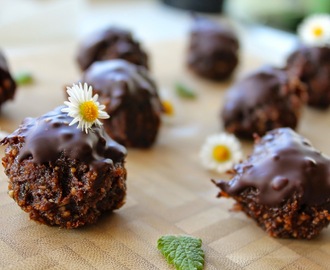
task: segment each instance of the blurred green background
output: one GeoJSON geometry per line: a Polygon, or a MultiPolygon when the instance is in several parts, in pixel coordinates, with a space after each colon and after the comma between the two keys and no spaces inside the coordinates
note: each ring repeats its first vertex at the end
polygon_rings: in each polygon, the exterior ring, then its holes
{"type": "Polygon", "coordinates": [[[330,13],[330,0],[226,0],[225,5],[225,12],[231,16],[241,21],[253,23],[259,23],[291,32],[295,32],[300,22],[308,15],[316,13],[330,13]]]}

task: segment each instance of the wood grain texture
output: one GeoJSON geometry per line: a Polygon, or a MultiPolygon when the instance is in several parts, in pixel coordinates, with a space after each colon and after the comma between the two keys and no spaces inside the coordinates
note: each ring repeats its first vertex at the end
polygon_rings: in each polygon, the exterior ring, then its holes
{"type": "MultiPolygon", "coordinates": [[[[312,241],[283,240],[270,238],[251,220],[241,213],[230,212],[233,200],[216,199],[217,189],[209,179],[224,177],[204,170],[199,162],[198,153],[206,136],[223,130],[218,116],[226,89],[239,77],[263,63],[258,58],[250,55],[242,54],[240,67],[233,79],[223,83],[211,83],[195,77],[185,70],[184,64],[185,46],[183,42],[172,41],[149,45],[149,51],[152,58],[151,69],[159,85],[171,92],[175,97],[173,86],[178,80],[194,88],[199,96],[196,100],[187,100],[177,99],[177,117],[173,124],[163,124],[156,145],[150,150],[129,149],[127,161],[128,177],[128,193],[127,202],[123,208],[111,214],[103,216],[97,224],[76,230],[65,230],[38,224],[29,220],[28,215],[19,208],[7,194],[7,181],[2,169],[0,175],[0,269],[29,269],[172,269],[165,261],[156,248],[157,239],[163,234],[187,234],[202,238],[206,257],[205,269],[327,269],[330,261],[330,229],[323,230],[319,238],[312,241]]],[[[34,117],[42,114],[61,104],[64,99],[64,85],[71,84],[79,79],[79,73],[74,61],[76,46],[71,43],[55,46],[16,50],[10,50],[6,52],[13,71],[30,70],[35,77],[35,84],[19,88],[14,102],[8,103],[2,108],[0,125],[3,130],[13,131],[26,116],[34,117]]],[[[314,145],[330,155],[329,128],[330,111],[321,112],[306,108],[298,131],[312,141],[314,145]]],[[[250,153],[253,144],[243,141],[245,155],[250,153]]]]}

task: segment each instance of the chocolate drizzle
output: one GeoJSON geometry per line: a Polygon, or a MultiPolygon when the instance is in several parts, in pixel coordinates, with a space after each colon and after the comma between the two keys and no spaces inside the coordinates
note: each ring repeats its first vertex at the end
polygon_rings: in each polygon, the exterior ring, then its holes
{"type": "Polygon", "coordinates": [[[330,205],[330,159],[311,146],[310,142],[289,128],[280,128],[267,133],[263,138],[256,142],[254,150],[247,160],[235,166],[234,171],[234,176],[230,182],[220,181],[216,184],[222,191],[232,196],[236,196],[245,190],[251,188],[257,190],[257,197],[260,203],[268,205],[278,205],[282,202],[290,197],[295,192],[298,196],[300,205],[307,205],[312,206],[326,204],[330,205]]]}
{"type": "Polygon", "coordinates": [[[18,141],[23,141],[24,145],[20,150],[18,157],[20,163],[27,158],[38,164],[53,162],[62,155],[72,159],[76,159],[90,164],[96,166],[100,163],[112,163],[123,162],[126,155],[126,148],[109,138],[102,127],[93,126],[88,134],[77,128],[77,124],[69,126],[72,118],[61,112],[62,106],[38,118],[26,118],[18,129],[4,139],[1,143],[2,145],[14,143],[18,141]]]}

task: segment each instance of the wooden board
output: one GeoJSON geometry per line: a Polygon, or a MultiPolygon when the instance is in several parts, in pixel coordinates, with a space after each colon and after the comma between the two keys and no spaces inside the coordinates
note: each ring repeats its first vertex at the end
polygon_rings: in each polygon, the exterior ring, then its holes
{"type": "MultiPolygon", "coordinates": [[[[318,239],[311,241],[283,240],[271,238],[242,213],[229,212],[234,201],[215,198],[218,190],[209,179],[224,177],[204,170],[199,162],[198,154],[205,137],[222,130],[218,115],[225,91],[237,77],[261,64],[261,60],[243,52],[241,64],[236,76],[230,81],[223,83],[211,83],[192,76],[184,68],[185,43],[172,41],[148,46],[152,59],[152,71],[160,86],[173,92],[173,86],[176,81],[181,81],[197,90],[199,97],[195,100],[187,100],[177,99],[177,117],[172,125],[163,125],[156,145],[150,150],[129,149],[127,161],[128,177],[128,194],[126,206],[112,214],[106,215],[95,225],[75,230],[65,230],[38,224],[29,220],[28,215],[19,208],[7,194],[7,180],[1,169],[0,178],[0,268],[20,269],[171,269],[156,248],[156,240],[163,234],[187,234],[202,238],[206,257],[205,269],[324,269],[330,266],[330,229],[324,230],[318,239]]],[[[35,84],[19,88],[15,102],[6,104],[2,110],[0,125],[3,130],[13,131],[26,116],[38,116],[63,103],[64,85],[73,83],[80,77],[74,61],[76,43],[71,43],[47,47],[6,50],[13,71],[28,70],[32,72],[36,80],[35,84]]],[[[306,108],[298,131],[311,140],[315,146],[330,154],[329,133],[330,111],[321,112],[306,108]]],[[[243,141],[245,155],[250,153],[252,144],[243,141]]]]}

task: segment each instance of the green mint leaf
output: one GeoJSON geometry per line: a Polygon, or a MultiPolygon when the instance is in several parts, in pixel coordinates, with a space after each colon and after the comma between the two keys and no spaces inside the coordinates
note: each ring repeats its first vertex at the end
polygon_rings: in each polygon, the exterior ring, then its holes
{"type": "Polygon", "coordinates": [[[23,71],[18,73],[14,75],[15,82],[19,85],[24,85],[31,84],[33,81],[33,77],[31,73],[26,71],[23,71]]]}
{"type": "Polygon", "coordinates": [[[189,88],[181,83],[176,83],[175,87],[176,91],[177,94],[182,97],[187,98],[193,99],[196,98],[196,94],[195,91],[194,91],[190,88],[189,88]]]}
{"type": "Polygon", "coordinates": [[[158,243],[157,247],[164,256],[169,263],[174,265],[177,270],[202,270],[204,266],[204,252],[201,247],[202,245],[202,240],[200,239],[189,236],[179,236],[165,235],[158,239],[158,243]]]}

